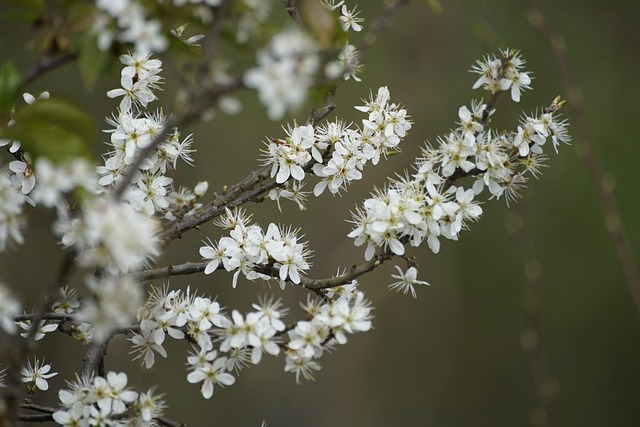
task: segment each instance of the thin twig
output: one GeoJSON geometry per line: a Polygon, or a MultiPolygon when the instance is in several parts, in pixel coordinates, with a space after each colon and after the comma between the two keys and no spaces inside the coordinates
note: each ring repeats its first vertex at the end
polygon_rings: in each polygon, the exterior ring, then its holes
{"type": "Polygon", "coordinates": [[[568,105],[572,112],[572,122],[575,126],[578,142],[580,146],[577,152],[585,164],[593,183],[605,219],[605,228],[611,237],[637,312],[640,316],[640,273],[619,213],[612,189],[607,183],[606,175],[596,153],[594,142],[584,107],[582,91],[573,71],[566,47],[566,43],[562,35],[555,31],[547,19],[544,13],[541,0],[530,0],[530,22],[542,35],[549,45],[561,75],[567,93],[568,105]]]}
{"type": "Polygon", "coordinates": [[[206,266],[209,262],[207,259],[206,261],[194,262],[188,262],[183,264],[171,265],[165,267],[155,268],[131,274],[133,278],[136,282],[143,282],[180,275],[185,275],[203,272],[206,266]]]}
{"type": "MultiPolygon", "coordinates": [[[[250,201],[259,201],[264,194],[277,187],[282,185],[273,180],[268,181],[257,187],[262,182],[270,178],[272,166],[267,165],[249,173],[245,178],[228,188],[211,203],[204,207],[197,213],[173,224],[159,236],[165,244],[174,239],[181,237],[183,233],[219,216],[228,209],[239,206],[250,201]]],[[[335,87],[331,86],[326,92],[323,105],[313,110],[308,120],[309,125],[315,125],[324,119],[335,107],[335,87]]],[[[312,160],[302,168],[307,172],[311,170],[316,161],[312,160]]]]}
{"type": "Polygon", "coordinates": [[[75,319],[73,315],[64,313],[45,313],[44,315],[40,315],[37,313],[27,313],[13,316],[13,321],[29,321],[34,322],[35,318],[39,316],[40,321],[44,320],[64,322],[69,321],[74,321],[75,319]]]}
{"type": "Polygon", "coordinates": [[[172,420],[166,417],[159,417],[155,419],[160,423],[158,424],[169,427],[185,427],[188,425],[185,423],[180,423],[172,420]]]}
{"type": "Polygon", "coordinates": [[[283,0],[283,2],[285,9],[295,24],[302,27],[303,22],[301,17],[300,12],[295,0],[283,0]]]}
{"type": "Polygon", "coordinates": [[[49,71],[73,61],[78,58],[78,52],[72,52],[53,59],[51,56],[44,56],[37,65],[26,73],[23,78],[22,85],[23,88],[31,83],[49,71]]]}

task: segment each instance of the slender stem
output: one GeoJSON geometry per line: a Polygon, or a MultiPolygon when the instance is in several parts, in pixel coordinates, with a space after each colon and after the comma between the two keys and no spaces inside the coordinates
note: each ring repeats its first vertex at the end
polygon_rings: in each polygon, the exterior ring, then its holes
{"type": "Polygon", "coordinates": [[[183,264],[171,265],[139,272],[132,275],[136,282],[141,282],[154,280],[180,275],[185,275],[203,272],[209,261],[192,262],[188,262],[183,264]]]}
{"type": "Polygon", "coordinates": [[[538,30],[549,45],[560,73],[567,92],[568,106],[572,112],[572,122],[575,127],[580,149],[576,151],[584,163],[592,180],[605,219],[605,228],[611,237],[637,312],[640,316],[640,273],[614,197],[612,188],[608,184],[608,180],[596,152],[593,138],[584,106],[582,91],[573,71],[568,55],[565,41],[561,34],[555,31],[545,16],[541,0],[530,0],[530,22],[538,30]]]}
{"type": "Polygon", "coordinates": [[[300,285],[301,287],[315,291],[332,288],[346,284],[371,271],[372,271],[386,261],[392,259],[395,255],[388,250],[386,250],[376,255],[376,256],[371,260],[352,267],[347,273],[339,276],[327,279],[301,279],[300,285]]]}
{"type": "Polygon", "coordinates": [[[283,0],[283,2],[285,9],[295,24],[301,27],[303,23],[298,6],[295,0],[283,0]]]}
{"type": "Polygon", "coordinates": [[[25,87],[49,71],[73,61],[78,58],[78,52],[71,52],[56,58],[46,55],[40,61],[35,67],[26,72],[23,78],[22,86],[25,87]]]}

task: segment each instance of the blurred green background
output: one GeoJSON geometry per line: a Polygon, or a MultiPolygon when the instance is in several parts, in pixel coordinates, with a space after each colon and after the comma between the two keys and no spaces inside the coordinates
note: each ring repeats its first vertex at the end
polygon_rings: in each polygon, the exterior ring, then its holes
{"type": "MultiPolygon", "coordinates": [[[[577,153],[582,144],[573,131],[574,143],[550,154],[549,166],[540,180],[531,182],[522,201],[508,209],[503,200],[484,203],[484,217],[456,242],[444,242],[438,256],[423,248],[409,250],[417,259],[421,278],[432,286],[418,289],[418,300],[386,290],[394,270],[391,263],[359,281],[375,308],[374,331],[350,337],[349,343],[324,356],[315,381],[296,385],[293,375],[283,372],[283,359],[270,357],[243,372],[231,388],[217,388],[210,402],[201,398],[198,387],[187,383],[183,364],[187,350],[182,342],[168,345],[170,356],[149,371],[129,362],[129,345],[123,340],[110,344],[106,368],[126,370],[136,387],[157,384],[170,406],[166,415],[194,426],[259,426],[263,419],[271,426],[512,426],[543,425],[530,355],[523,347],[532,316],[539,317],[539,341],[548,365],[545,387],[550,404],[549,424],[561,426],[640,426],[640,329],[637,314],[603,219],[591,179],[577,153]]],[[[414,1],[393,17],[393,24],[367,53],[362,83],[349,82],[338,88],[336,115],[356,122],[362,116],[351,107],[382,85],[389,86],[393,100],[404,104],[416,122],[400,154],[365,170],[365,178],[342,197],[311,198],[306,212],[285,201],[281,214],[273,203],[248,206],[260,223],[291,223],[301,228],[314,252],[312,278],[328,277],[337,270],[363,261],[363,252],[348,239],[350,211],[389,176],[408,168],[425,140],[432,142],[455,124],[458,107],[484,95],[471,89],[475,79],[467,70],[479,57],[505,47],[520,48],[535,81],[518,106],[501,98],[493,124],[498,129],[514,128],[520,114],[533,112],[566,92],[547,44],[529,24],[527,1],[443,1],[443,12],[436,14],[421,1],[414,1]]],[[[565,37],[576,77],[583,90],[585,108],[598,159],[608,174],[634,254],[640,254],[637,160],[640,156],[640,140],[635,129],[640,118],[640,90],[636,81],[640,64],[640,3],[632,1],[565,0],[546,3],[547,18],[565,37]]],[[[186,186],[207,179],[213,192],[237,181],[258,165],[256,156],[265,138],[281,136],[280,123],[269,122],[254,93],[243,93],[244,113],[193,126],[182,133],[194,132],[196,143],[196,168],[181,166],[175,179],[186,186]]],[[[32,214],[26,244],[0,258],[0,278],[11,286],[29,306],[55,273],[60,254],[50,233],[51,213],[38,210],[32,214]]],[[[175,277],[170,283],[216,295],[223,306],[245,310],[265,292],[281,296],[291,308],[289,322],[303,316],[296,303],[307,299],[305,292],[289,287],[285,293],[244,281],[233,291],[229,275],[175,277]]],[[[67,93],[95,117],[98,129],[117,104],[104,93],[118,85],[117,71],[90,93],[84,94],[75,65],[70,64],[37,81],[29,90],[67,93]]],[[[63,337],[48,336],[43,343],[47,357],[62,374],[49,382],[55,390],[79,365],[82,348],[63,337]]],[[[30,29],[2,18],[0,60],[11,58],[25,71],[38,59],[24,52],[30,29]]],[[[214,226],[208,224],[173,243],[159,265],[197,260],[200,240],[220,235],[214,226]]],[[[365,1],[359,6],[370,23],[381,1],[365,1]]],[[[172,74],[166,73],[165,95],[160,94],[161,104],[171,106],[172,74]]],[[[305,121],[307,109],[290,118],[305,121]]],[[[275,1],[274,17],[285,13],[275,1]]],[[[95,152],[104,151],[98,141],[95,152]]],[[[568,108],[564,116],[573,119],[568,108]]]]}

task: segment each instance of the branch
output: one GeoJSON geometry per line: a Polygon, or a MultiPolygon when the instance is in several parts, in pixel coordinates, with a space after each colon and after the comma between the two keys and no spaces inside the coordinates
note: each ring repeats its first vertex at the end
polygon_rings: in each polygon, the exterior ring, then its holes
{"type": "Polygon", "coordinates": [[[20,414],[18,415],[18,419],[19,421],[30,422],[39,422],[37,423],[52,422],[53,418],[52,414],[38,414],[34,415],[26,414],[20,414]]]}
{"type": "Polygon", "coordinates": [[[58,321],[62,322],[71,321],[75,321],[74,315],[63,313],[55,313],[51,312],[40,316],[36,313],[22,314],[13,316],[13,321],[30,321],[35,322],[36,317],[39,317],[40,321],[45,320],[58,321]]]}
{"type": "MultiPolygon", "coordinates": [[[[284,184],[279,184],[272,180],[255,189],[255,187],[260,183],[270,177],[272,165],[267,165],[249,173],[245,178],[228,188],[211,203],[206,206],[199,212],[182,221],[176,222],[167,229],[160,235],[160,239],[165,243],[180,237],[185,232],[221,215],[226,209],[239,206],[249,201],[259,201],[264,194],[275,188],[284,184]]],[[[335,96],[336,86],[331,86],[325,94],[324,104],[312,111],[307,122],[310,125],[315,125],[326,118],[335,107],[335,96]]],[[[302,168],[307,172],[311,170],[316,162],[312,160],[302,168]]]]}
{"type": "Polygon", "coordinates": [[[382,265],[386,261],[391,259],[395,256],[388,249],[378,254],[371,260],[358,265],[354,265],[347,273],[339,276],[327,279],[301,279],[300,286],[314,291],[332,288],[344,285],[382,265]]]}
{"type": "Polygon", "coordinates": [[[552,28],[543,11],[541,0],[530,0],[530,22],[542,35],[550,47],[553,54],[567,92],[568,103],[573,113],[573,120],[581,147],[577,152],[585,164],[593,183],[602,210],[605,218],[605,227],[611,238],[626,279],[637,312],[640,316],[640,273],[630,244],[620,216],[612,188],[607,184],[606,176],[595,150],[595,146],[584,107],[581,88],[573,72],[567,51],[564,38],[552,28]]]}
{"type": "Polygon", "coordinates": [[[26,73],[23,79],[22,86],[23,88],[37,79],[47,72],[51,70],[78,59],[78,52],[71,52],[57,58],[53,58],[47,55],[43,57],[37,65],[26,73]]]}
{"type": "Polygon", "coordinates": [[[300,26],[304,25],[301,17],[300,12],[295,0],[283,0],[284,7],[291,18],[296,25],[300,26]]]}
{"type": "Polygon", "coordinates": [[[227,85],[217,88],[211,91],[205,91],[200,102],[193,100],[192,104],[196,105],[176,119],[172,120],[165,125],[161,132],[159,132],[151,143],[142,149],[132,164],[129,165],[124,175],[113,192],[113,195],[116,200],[120,199],[129,184],[137,172],[139,167],[147,156],[152,153],[168,134],[175,128],[184,126],[191,123],[199,117],[202,112],[221,96],[242,87],[242,81],[239,79],[227,85]]]}
{"type": "Polygon", "coordinates": [[[156,419],[160,425],[171,427],[185,427],[188,425],[185,423],[180,423],[172,420],[166,417],[158,417],[156,419]]]}
{"type": "Polygon", "coordinates": [[[192,262],[188,262],[183,264],[173,265],[169,265],[165,267],[151,269],[135,273],[132,274],[132,278],[137,282],[143,282],[179,275],[185,275],[203,272],[209,261],[192,262]]]}
{"type": "Polygon", "coordinates": [[[103,361],[107,351],[107,344],[113,336],[109,337],[102,343],[92,341],[89,345],[81,364],[81,376],[84,378],[92,378],[97,375],[104,376],[104,365],[103,361]]]}

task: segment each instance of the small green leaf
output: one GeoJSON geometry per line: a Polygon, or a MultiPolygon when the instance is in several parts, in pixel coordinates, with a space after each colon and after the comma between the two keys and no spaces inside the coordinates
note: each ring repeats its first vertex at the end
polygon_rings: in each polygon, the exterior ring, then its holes
{"type": "Polygon", "coordinates": [[[11,127],[0,128],[0,137],[20,141],[24,150],[30,153],[34,158],[47,157],[55,163],[59,163],[74,157],[84,157],[91,158],[90,147],[94,137],[94,123],[91,117],[79,109],[74,103],[65,99],[53,98],[40,100],[17,111],[15,115],[15,124],[11,127]]]}
{"type": "Polygon", "coordinates": [[[13,107],[18,96],[22,85],[22,79],[20,74],[11,62],[5,62],[0,69],[0,114],[9,112],[13,107]]]}
{"type": "Polygon", "coordinates": [[[96,37],[92,36],[87,36],[83,38],[79,54],[79,69],[83,80],[85,91],[90,92],[93,88],[102,71],[106,68],[110,58],[108,53],[101,51],[98,47],[96,37]]]}

